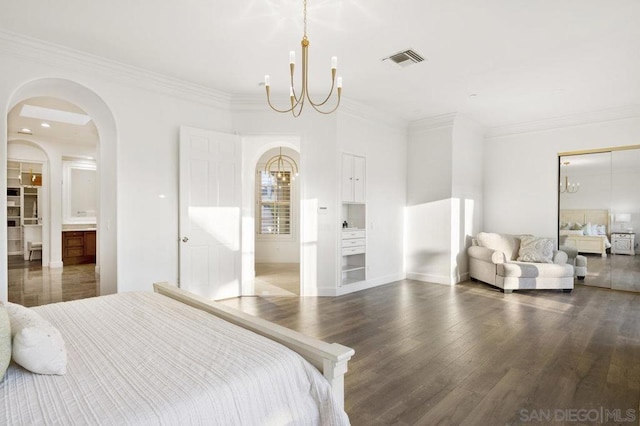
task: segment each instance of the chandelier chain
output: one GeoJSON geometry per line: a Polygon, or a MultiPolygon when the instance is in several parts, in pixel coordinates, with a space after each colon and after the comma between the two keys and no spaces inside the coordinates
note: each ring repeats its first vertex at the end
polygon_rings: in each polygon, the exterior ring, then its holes
{"type": "Polygon", "coordinates": [[[303,38],[306,39],[307,39],[307,0],[304,0],[304,19],[303,17],[304,29],[303,38]]]}

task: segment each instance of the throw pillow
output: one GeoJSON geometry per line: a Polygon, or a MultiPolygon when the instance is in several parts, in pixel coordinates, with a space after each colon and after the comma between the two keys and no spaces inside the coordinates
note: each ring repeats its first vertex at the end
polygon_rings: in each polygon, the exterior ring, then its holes
{"type": "Polygon", "coordinates": [[[11,333],[13,337],[12,350],[13,361],[30,371],[39,374],[52,374],[61,375],[66,373],[67,356],[65,343],[58,329],[33,310],[14,303],[7,303],[7,308],[11,324],[11,333]]]}
{"type": "Polygon", "coordinates": [[[596,227],[596,235],[606,235],[606,226],[604,225],[595,225],[596,227]]]}
{"type": "Polygon", "coordinates": [[[577,222],[571,226],[571,230],[579,230],[583,229],[583,225],[577,222]]]}
{"type": "Polygon", "coordinates": [[[530,236],[522,236],[519,253],[517,260],[524,262],[547,263],[553,263],[553,259],[554,241],[548,238],[541,238],[530,236]]]}
{"type": "Polygon", "coordinates": [[[11,360],[11,333],[10,322],[7,310],[4,305],[0,302],[0,381],[2,380],[11,360]]]}
{"type": "Polygon", "coordinates": [[[520,246],[520,239],[514,236],[503,234],[480,232],[477,236],[477,241],[480,246],[494,250],[503,252],[507,260],[515,260],[520,246]]]}

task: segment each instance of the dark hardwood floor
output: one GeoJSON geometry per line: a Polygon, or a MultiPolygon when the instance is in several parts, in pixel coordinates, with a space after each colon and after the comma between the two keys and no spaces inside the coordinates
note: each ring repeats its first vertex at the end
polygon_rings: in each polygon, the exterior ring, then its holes
{"type": "Polygon", "coordinates": [[[225,304],[329,342],[338,342],[356,349],[345,380],[346,409],[353,425],[397,424],[402,425],[468,424],[473,425],[536,424],[638,424],[640,391],[640,294],[578,285],[571,294],[554,291],[519,291],[506,295],[483,283],[467,282],[451,287],[407,280],[336,298],[248,297],[225,300],[225,304]],[[580,413],[585,416],[581,422],[566,421],[580,413]]]}

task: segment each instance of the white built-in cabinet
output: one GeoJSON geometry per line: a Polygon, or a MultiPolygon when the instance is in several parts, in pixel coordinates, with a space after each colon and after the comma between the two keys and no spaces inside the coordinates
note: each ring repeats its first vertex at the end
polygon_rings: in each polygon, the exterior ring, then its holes
{"type": "Polygon", "coordinates": [[[345,153],[342,157],[342,198],[343,202],[349,202],[364,203],[366,199],[365,194],[366,187],[365,185],[366,161],[364,157],[345,153]]]}
{"type": "Polygon", "coordinates": [[[365,157],[349,154],[342,154],[342,174],[341,178],[342,186],[342,201],[340,245],[341,273],[340,282],[341,286],[365,281],[367,268],[366,259],[366,209],[365,198],[366,188],[365,184],[366,162],[365,157]]]}
{"type": "Polygon", "coordinates": [[[42,236],[40,191],[42,183],[42,164],[15,160],[8,160],[7,165],[7,251],[8,255],[24,255],[25,260],[31,257],[30,246],[34,244],[41,248],[42,236]]]}

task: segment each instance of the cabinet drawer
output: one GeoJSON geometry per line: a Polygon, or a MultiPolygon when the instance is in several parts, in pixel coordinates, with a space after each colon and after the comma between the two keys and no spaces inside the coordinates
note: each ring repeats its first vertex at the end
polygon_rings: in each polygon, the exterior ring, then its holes
{"type": "Polygon", "coordinates": [[[342,239],[348,239],[361,238],[365,238],[365,231],[363,230],[358,230],[356,231],[343,231],[342,234],[342,239]]]}
{"type": "Polygon", "coordinates": [[[84,245],[84,239],[82,234],[79,236],[65,236],[64,241],[65,248],[66,247],[83,247],[84,245]]]}
{"type": "Polygon", "coordinates": [[[64,251],[64,257],[74,257],[83,256],[84,251],[84,247],[66,247],[64,251]]]}
{"type": "Polygon", "coordinates": [[[358,238],[356,239],[343,239],[342,242],[342,247],[347,247],[364,246],[365,244],[365,239],[363,238],[358,238]]]}
{"type": "Polygon", "coordinates": [[[358,247],[354,247],[342,248],[342,255],[345,256],[359,254],[365,253],[365,247],[363,246],[356,246],[358,247]]]}
{"type": "Polygon", "coordinates": [[[632,235],[633,234],[614,234],[614,238],[619,239],[631,239],[632,235]]]}
{"type": "Polygon", "coordinates": [[[82,231],[64,231],[63,234],[63,238],[66,237],[82,237],[84,236],[84,232],[82,231]]]}

